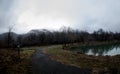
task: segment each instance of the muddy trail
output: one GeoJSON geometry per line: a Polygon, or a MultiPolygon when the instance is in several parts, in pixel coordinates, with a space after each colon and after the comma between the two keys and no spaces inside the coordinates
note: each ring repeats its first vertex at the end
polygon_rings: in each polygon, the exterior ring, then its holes
{"type": "Polygon", "coordinates": [[[65,65],[59,62],[57,62],[53,60],[50,59],[49,56],[43,53],[42,53],[41,49],[42,50],[41,48],[37,48],[36,51],[36,52],[33,56],[33,64],[32,62],[33,68],[33,74],[91,74],[91,70],[87,69],[82,69],[72,66],[65,65]]]}

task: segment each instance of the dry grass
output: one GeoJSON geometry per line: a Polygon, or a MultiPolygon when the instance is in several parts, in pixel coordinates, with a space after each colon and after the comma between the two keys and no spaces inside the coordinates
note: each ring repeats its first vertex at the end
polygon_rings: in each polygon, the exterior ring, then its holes
{"type": "Polygon", "coordinates": [[[119,54],[118,56],[91,56],[83,54],[77,54],[72,52],[68,50],[63,50],[61,46],[53,46],[51,47],[45,49],[47,50],[42,51],[45,53],[50,55],[51,59],[56,60],[59,62],[63,63],[64,64],[75,66],[80,68],[84,68],[97,69],[107,69],[111,70],[109,69],[114,69],[118,71],[119,71],[120,74],[120,58],[119,54]]]}
{"type": "Polygon", "coordinates": [[[30,62],[31,64],[31,57],[34,52],[35,51],[30,49],[28,50],[22,50],[20,56],[21,54],[20,58],[21,56],[20,60],[18,55],[17,52],[18,51],[6,49],[1,49],[0,52],[0,74],[28,74],[31,72],[29,71],[31,67],[30,62]]]}

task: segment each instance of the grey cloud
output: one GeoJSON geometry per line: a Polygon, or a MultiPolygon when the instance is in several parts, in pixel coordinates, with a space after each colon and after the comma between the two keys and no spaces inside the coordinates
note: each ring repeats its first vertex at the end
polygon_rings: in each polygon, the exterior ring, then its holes
{"type": "Polygon", "coordinates": [[[0,0],[0,28],[1,28],[1,33],[3,28],[3,31],[5,31],[5,29],[8,25],[11,25],[11,24],[16,24],[17,26],[15,27],[14,31],[21,33],[20,32],[26,32],[28,30],[32,29],[32,26],[33,28],[36,28],[36,25],[38,29],[39,27],[42,28],[43,27],[47,28],[49,26],[51,28],[51,26],[53,26],[54,27],[55,25],[49,25],[49,21],[51,23],[51,20],[52,20],[53,24],[57,24],[56,26],[61,27],[61,25],[60,26],[58,26],[58,24],[64,24],[64,25],[68,25],[69,24],[70,27],[73,27],[74,29],[79,29],[79,30],[87,30],[87,31],[92,32],[95,30],[99,29],[99,28],[103,28],[103,29],[108,31],[120,32],[120,0],[0,0]],[[63,23],[57,22],[56,21],[64,21],[63,23]],[[21,17],[23,18],[23,20],[21,20],[21,17]],[[64,22],[67,22],[67,24],[65,23],[64,22]],[[30,22],[28,20],[30,20],[30,22]],[[55,20],[55,22],[53,20],[55,20]],[[48,23],[46,23],[47,21],[48,23]],[[24,24],[23,26],[22,24],[24,24]]]}
{"type": "Polygon", "coordinates": [[[8,27],[11,23],[12,17],[13,19],[12,14],[13,16],[11,9],[13,1],[14,0],[0,0],[0,33],[5,32],[8,30],[5,28],[9,28],[8,27]]]}
{"type": "MultiPolygon", "coordinates": [[[[84,8],[82,12],[86,12],[82,14],[86,16],[80,17],[78,18],[83,19],[85,20],[81,21],[80,22],[83,22],[80,24],[84,24],[84,27],[85,25],[87,29],[88,27],[88,32],[90,28],[93,30],[95,30],[94,27],[97,29],[102,28],[109,31],[109,30],[112,31],[120,31],[119,29],[120,27],[119,23],[120,24],[119,20],[120,22],[120,11],[119,7],[120,9],[120,3],[119,5],[120,1],[118,0],[115,1],[111,0],[103,0],[105,1],[101,0],[101,1],[99,0],[95,1],[94,0],[90,1],[92,0],[88,1],[88,5],[86,6],[90,6],[85,9],[84,8]],[[96,4],[93,4],[94,3],[96,4]]],[[[78,24],[79,22],[79,21],[78,19],[78,24]]]]}

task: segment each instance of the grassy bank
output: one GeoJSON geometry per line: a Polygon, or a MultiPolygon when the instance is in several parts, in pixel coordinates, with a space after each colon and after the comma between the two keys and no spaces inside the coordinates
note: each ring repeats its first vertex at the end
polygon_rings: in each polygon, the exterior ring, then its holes
{"type": "Polygon", "coordinates": [[[61,45],[56,45],[58,46],[52,46],[44,48],[47,49],[43,51],[44,53],[49,54],[51,59],[56,60],[59,62],[63,63],[64,64],[75,66],[81,68],[89,68],[93,70],[95,69],[96,71],[96,69],[100,70],[113,71],[118,72],[118,70],[120,74],[120,56],[91,56],[83,54],[77,54],[72,52],[68,50],[63,50],[61,45]]]}
{"type": "Polygon", "coordinates": [[[31,72],[30,71],[32,67],[31,66],[31,58],[32,54],[36,51],[30,48],[22,48],[20,52],[20,60],[18,55],[17,52],[18,51],[6,49],[1,49],[0,52],[0,74],[30,74],[31,72]]]}
{"type": "Polygon", "coordinates": [[[91,42],[78,43],[73,43],[71,47],[75,47],[86,46],[93,46],[104,45],[117,44],[119,43],[120,45],[120,41],[100,41],[102,42],[94,41],[89,41],[91,42]]]}

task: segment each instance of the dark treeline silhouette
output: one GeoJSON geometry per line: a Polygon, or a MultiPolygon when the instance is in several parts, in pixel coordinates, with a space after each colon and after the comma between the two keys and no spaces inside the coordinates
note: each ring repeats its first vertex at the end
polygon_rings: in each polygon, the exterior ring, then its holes
{"type": "Polygon", "coordinates": [[[104,41],[120,41],[120,33],[116,33],[104,31],[103,29],[99,29],[98,31],[94,31],[93,33],[90,33],[86,31],[83,31],[75,30],[69,27],[67,28],[68,27],[64,27],[59,30],[61,31],[50,31],[45,29],[41,30],[32,30],[29,32],[28,33],[19,35],[12,32],[5,33],[0,35],[0,47],[15,47],[19,45],[20,46],[37,46],[44,45],[59,44],[64,44],[62,45],[66,46],[66,44],[79,43],[89,43],[93,41],[101,42],[104,41]]]}

